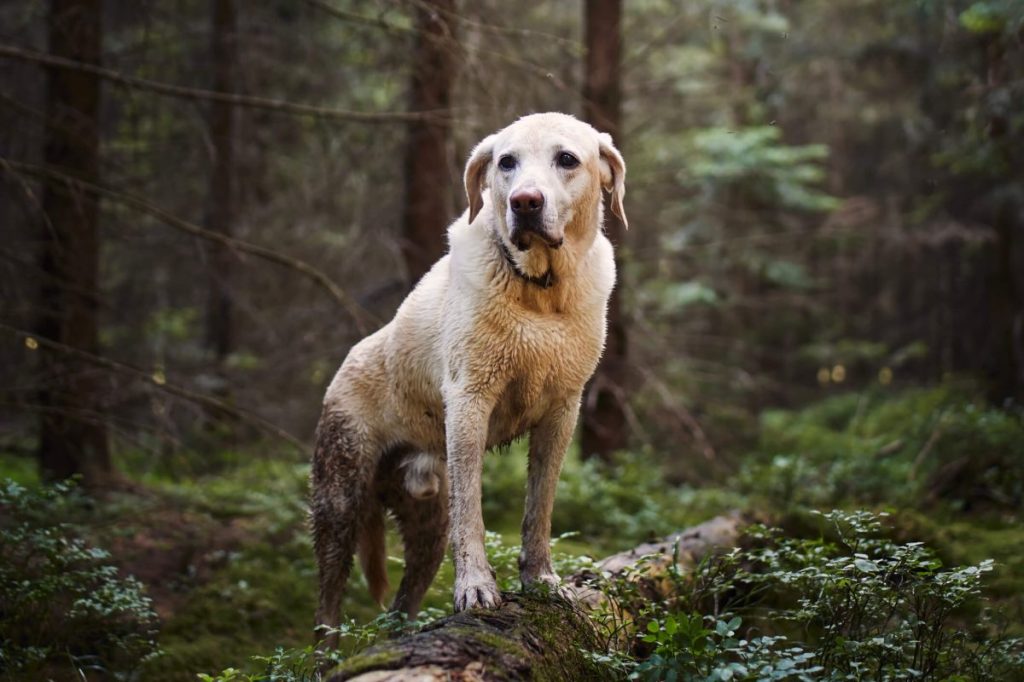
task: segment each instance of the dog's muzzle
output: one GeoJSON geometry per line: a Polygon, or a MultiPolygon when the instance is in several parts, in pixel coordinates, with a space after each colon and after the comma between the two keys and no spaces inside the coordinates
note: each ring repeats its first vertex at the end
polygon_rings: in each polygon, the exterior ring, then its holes
{"type": "Polygon", "coordinates": [[[540,238],[549,248],[558,249],[563,243],[563,237],[553,237],[544,226],[543,213],[545,202],[544,194],[538,189],[522,189],[514,192],[509,198],[509,204],[513,217],[513,222],[510,233],[510,239],[519,251],[526,251],[531,247],[534,238],[540,238]]]}

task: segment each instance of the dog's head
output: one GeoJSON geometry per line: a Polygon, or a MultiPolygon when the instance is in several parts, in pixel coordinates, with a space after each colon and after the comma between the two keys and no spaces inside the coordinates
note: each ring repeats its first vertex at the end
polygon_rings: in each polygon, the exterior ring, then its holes
{"type": "Polygon", "coordinates": [[[599,211],[602,188],[611,193],[611,209],[626,225],[627,221],[623,207],[625,164],[610,136],[571,116],[558,113],[528,115],[483,140],[472,152],[465,171],[465,185],[469,203],[469,222],[473,222],[483,205],[483,190],[489,187],[497,227],[502,237],[522,252],[539,242],[554,250],[560,248],[567,235],[565,230],[580,216],[585,224],[596,224],[590,217],[599,211]]]}

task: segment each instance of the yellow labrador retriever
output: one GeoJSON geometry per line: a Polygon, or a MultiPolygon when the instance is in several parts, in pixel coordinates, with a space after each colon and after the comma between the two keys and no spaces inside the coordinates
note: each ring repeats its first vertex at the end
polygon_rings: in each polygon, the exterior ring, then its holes
{"type": "Polygon", "coordinates": [[[607,302],[616,278],[612,247],[602,232],[602,188],[612,193],[611,209],[625,222],[623,207],[625,165],[610,136],[564,113],[529,115],[483,140],[472,152],[464,176],[470,209],[449,227],[450,251],[426,274],[386,326],[353,347],[326,392],[312,465],[311,517],[321,585],[317,625],[337,626],[343,590],[357,552],[373,598],[381,602],[387,589],[383,517],[386,509],[394,515],[404,543],[405,571],[392,608],[414,615],[442,560],[450,536],[455,566],[454,609],[497,606],[502,600],[485,554],[481,499],[482,458],[486,449],[530,433],[528,482],[519,566],[523,585],[540,581],[557,585],[549,550],[552,505],[562,461],[575,427],[583,387],[597,365],[605,339],[607,302]]]}

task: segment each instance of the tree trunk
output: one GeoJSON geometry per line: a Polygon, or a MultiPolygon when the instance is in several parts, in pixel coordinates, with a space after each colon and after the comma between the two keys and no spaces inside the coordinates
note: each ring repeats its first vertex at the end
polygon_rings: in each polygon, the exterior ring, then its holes
{"type": "Polygon", "coordinates": [[[991,382],[989,398],[998,405],[1014,401],[1019,403],[1024,401],[1024,301],[1019,292],[1019,285],[1024,249],[1014,243],[1014,234],[1021,232],[1016,214],[1020,212],[1015,205],[1006,199],[995,209],[994,226],[997,237],[993,249],[995,262],[990,281],[990,298],[989,305],[992,322],[992,354],[988,371],[991,382]]]}
{"type": "MultiPolygon", "coordinates": [[[[591,663],[581,651],[628,650],[636,634],[630,628],[607,634],[587,615],[600,604],[609,605],[610,598],[588,584],[594,574],[586,572],[569,577],[566,582],[578,597],[575,602],[534,594],[505,594],[503,606],[494,610],[475,609],[442,619],[416,633],[376,645],[348,659],[325,678],[330,682],[357,681],[362,682],[456,680],[523,680],[527,679],[592,680],[610,677],[607,672],[591,663]]],[[[659,555],[644,570],[640,592],[652,599],[671,597],[672,581],[663,579],[676,556],[681,567],[690,568],[715,549],[735,546],[742,523],[738,515],[719,517],[655,543],[645,544],[601,561],[595,572],[621,575],[627,568],[634,567],[642,556],[659,555]]],[[[611,608],[620,612],[619,625],[630,624],[635,614],[628,612],[629,604],[611,604],[611,608]]]]}
{"type": "MultiPolygon", "coordinates": [[[[992,221],[996,236],[994,250],[995,262],[990,281],[991,291],[989,305],[992,322],[992,358],[989,363],[988,373],[991,379],[990,398],[995,404],[1024,401],[1024,280],[1021,269],[1024,251],[1018,240],[1024,226],[1021,221],[1022,207],[1015,193],[994,201],[992,221]]],[[[1021,151],[1002,141],[1012,128],[1006,114],[1001,111],[992,115],[988,123],[988,135],[996,144],[996,150],[1003,146],[1007,151],[1003,159],[1010,177],[1017,177],[1018,181],[1024,180],[1021,151]]],[[[993,38],[986,46],[987,85],[994,89],[1004,85],[1008,76],[1006,49],[1001,38],[993,38]]]]}
{"type": "MultiPolygon", "coordinates": [[[[453,194],[450,182],[452,164],[450,158],[451,125],[445,116],[444,120],[417,121],[410,124],[405,163],[406,191],[401,249],[410,284],[415,283],[445,252],[446,228],[453,216],[453,194]]],[[[454,16],[455,0],[424,0],[417,8],[417,37],[410,105],[412,111],[432,111],[449,109],[457,67],[454,16]]]]}
{"type": "MultiPolygon", "coordinates": [[[[37,331],[43,338],[92,354],[97,354],[99,238],[97,197],[52,178],[44,183],[42,203],[43,223],[41,266],[44,275],[37,331]]],[[[47,350],[42,357],[41,417],[38,459],[42,474],[49,479],[63,479],[79,473],[87,486],[102,487],[112,475],[103,405],[103,376],[100,369],[73,354],[47,350]]],[[[99,122],[100,83],[94,74],[51,68],[47,76],[47,133],[44,155],[47,166],[95,184],[99,174],[99,122]]],[[[49,19],[49,48],[53,56],[94,64],[100,63],[102,32],[102,6],[100,0],[51,0],[49,19]]]]}
{"type": "MultiPolygon", "coordinates": [[[[210,104],[208,123],[212,148],[212,164],[209,180],[205,226],[208,230],[231,237],[234,231],[235,213],[235,191],[234,170],[236,115],[234,106],[225,102],[214,102],[210,104]]],[[[232,298],[232,275],[234,268],[234,257],[228,245],[211,241],[208,245],[208,272],[209,280],[206,316],[206,346],[214,360],[217,372],[223,371],[224,362],[233,349],[232,298]]],[[[235,0],[213,0],[211,8],[211,46],[213,77],[213,91],[234,93],[237,76],[237,36],[235,0]]]]}
{"type": "MultiPolygon", "coordinates": [[[[616,248],[616,264],[619,280],[609,302],[606,346],[601,362],[585,393],[582,410],[581,456],[585,459],[595,457],[607,461],[613,452],[626,446],[628,437],[624,399],[628,369],[627,358],[628,340],[621,302],[622,276],[621,250],[624,243],[625,227],[610,210],[607,195],[605,201],[605,233],[616,248]]],[[[622,147],[621,124],[621,26],[622,0],[587,0],[585,4],[585,36],[586,52],[584,97],[584,118],[597,129],[611,134],[618,146],[622,147]]]]}

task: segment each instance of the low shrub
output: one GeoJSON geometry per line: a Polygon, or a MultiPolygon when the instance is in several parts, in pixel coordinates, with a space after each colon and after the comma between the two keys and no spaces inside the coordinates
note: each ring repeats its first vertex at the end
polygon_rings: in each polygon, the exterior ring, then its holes
{"type": "Polygon", "coordinates": [[[792,506],[817,506],[878,504],[918,507],[946,504],[955,509],[1013,511],[1024,505],[1024,410],[1018,407],[996,409],[972,398],[969,392],[951,385],[934,388],[908,390],[901,393],[875,392],[839,395],[800,411],[767,411],[762,417],[759,453],[748,460],[737,479],[740,490],[792,506]]]}
{"type": "Polygon", "coordinates": [[[753,546],[704,563],[697,572],[697,579],[676,576],[692,589],[680,602],[681,610],[662,605],[651,610],[641,640],[651,653],[632,665],[630,678],[648,680],[902,680],[1012,680],[1024,677],[1024,641],[1001,636],[996,620],[980,596],[982,577],[992,569],[991,559],[972,566],[946,568],[922,542],[897,543],[885,537],[880,517],[867,512],[831,512],[822,516],[827,531],[815,539],[785,537],[778,531],[760,527],[750,532],[753,546]],[[723,608],[711,612],[691,610],[709,596],[723,608]],[[705,594],[692,594],[693,585],[705,594]]]}
{"type": "Polygon", "coordinates": [[[120,577],[106,550],[90,546],[67,524],[57,521],[84,503],[69,483],[29,490],[7,479],[0,486],[0,617],[0,674],[9,678],[34,679],[125,675],[157,652],[158,619],[140,583],[132,577],[120,577]]]}

